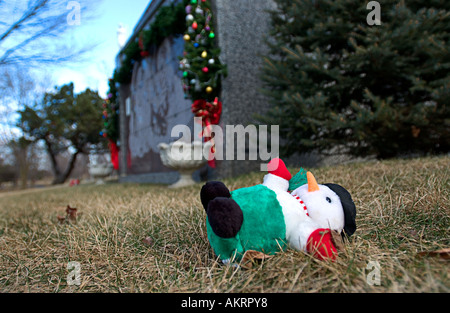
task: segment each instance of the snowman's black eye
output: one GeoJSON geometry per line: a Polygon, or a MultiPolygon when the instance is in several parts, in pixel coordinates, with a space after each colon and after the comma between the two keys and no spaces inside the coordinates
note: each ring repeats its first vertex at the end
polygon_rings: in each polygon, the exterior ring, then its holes
{"type": "Polygon", "coordinates": [[[332,203],[332,202],[331,198],[327,197],[326,200],[327,202],[332,203]]]}

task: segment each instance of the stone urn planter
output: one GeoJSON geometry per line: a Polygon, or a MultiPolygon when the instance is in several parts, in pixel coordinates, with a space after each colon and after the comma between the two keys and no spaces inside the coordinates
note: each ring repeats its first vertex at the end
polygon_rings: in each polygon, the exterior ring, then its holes
{"type": "Polygon", "coordinates": [[[113,171],[113,165],[109,163],[99,163],[95,164],[90,164],[89,167],[89,173],[91,177],[95,180],[97,185],[100,185],[105,183],[103,179],[111,175],[113,171]]]}
{"type": "Polygon", "coordinates": [[[166,167],[173,169],[179,172],[180,178],[177,182],[168,188],[179,188],[196,184],[192,177],[193,173],[203,167],[208,162],[204,155],[208,155],[211,148],[211,143],[209,142],[204,144],[198,140],[191,143],[183,142],[177,142],[170,144],[162,143],[158,145],[160,152],[160,156],[163,163],[166,167]],[[206,150],[208,153],[202,153],[206,150]]]}

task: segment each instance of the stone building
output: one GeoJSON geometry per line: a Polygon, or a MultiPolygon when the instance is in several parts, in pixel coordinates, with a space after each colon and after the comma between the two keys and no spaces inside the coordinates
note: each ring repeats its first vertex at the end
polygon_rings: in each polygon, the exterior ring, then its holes
{"type": "MultiPolygon", "coordinates": [[[[121,129],[120,140],[121,144],[120,163],[128,165],[120,167],[121,181],[138,182],[171,183],[177,179],[177,174],[164,166],[160,158],[158,144],[174,142],[176,138],[171,138],[171,130],[176,125],[182,124],[194,128],[194,116],[191,111],[191,101],[185,99],[182,88],[178,57],[183,53],[185,40],[181,37],[167,37],[152,55],[134,64],[132,79],[130,85],[120,86],[120,113],[120,123],[121,129]]],[[[252,123],[254,113],[261,113],[269,107],[269,102],[261,93],[260,69],[263,62],[263,56],[269,52],[264,40],[270,29],[270,19],[268,10],[276,8],[272,0],[212,0],[212,5],[217,42],[221,50],[221,61],[228,66],[228,76],[223,80],[220,99],[224,105],[220,125],[248,125],[252,123]]],[[[221,178],[237,175],[260,168],[261,160],[250,161],[246,157],[245,161],[226,160],[217,162],[217,169],[208,172],[210,177],[221,178]]],[[[160,7],[169,4],[171,0],[152,0],[136,26],[133,34],[128,43],[136,39],[140,31],[149,25],[160,7]]],[[[117,57],[119,65],[123,49],[117,57]]]]}

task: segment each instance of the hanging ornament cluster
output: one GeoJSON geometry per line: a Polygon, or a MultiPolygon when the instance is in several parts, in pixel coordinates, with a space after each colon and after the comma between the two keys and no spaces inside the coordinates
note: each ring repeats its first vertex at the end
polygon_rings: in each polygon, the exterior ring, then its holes
{"type": "Polygon", "coordinates": [[[200,99],[212,102],[219,95],[222,76],[226,75],[225,68],[219,60],[220,50],[216,44],[213,22],[213,16],[209,0],[192,0],[185,6],[186,16],[187,30],[183,37],[185,41],[185,50],[183,55],[180,59],[180,69],[183,73],[183,89],[185,93],[185,97],[195,101],[200,99]]]}
{"type": "MultiPolygon", "coordinates": [[[[192,0],[185,6],[186,14],[187,31],[184,35],[185,45],[185,50],[180,60],[180,69],[182,72],[182,80],[185,97],[193,100],[192,111],[196,117],[200,117],[203,128],[202,136],[206,142],[211,141],[212,143],[211,153],[215,153],[214,139],[211,135],[210,130],[211,126],[219,123],[222,111],[222,104],[219,99],[221,84],[221,78],[226,75],[226,67],[219,61],[220,51],[216,44],[216,35],[214,31],[213,16],[209,0],[192,0]]],[[[215,169],[215,161],[212,157],[208,164],[215,169]]]]}

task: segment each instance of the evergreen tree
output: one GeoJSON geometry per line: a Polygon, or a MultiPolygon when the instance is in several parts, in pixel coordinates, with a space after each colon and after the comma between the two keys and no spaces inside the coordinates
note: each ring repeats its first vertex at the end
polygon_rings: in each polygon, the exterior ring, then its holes
{"type": "Polygon", "coordinates": [[[378,1],[381,7],[381,25],[369,26],[367,22],[368,13],[367,2],[348,0],[276,0],[277,10],[272,12],[271,55],[265,59],[263,78],[267,85],[266,91],[274,105],[267,115],[260,118],[261,122],[280,125],[280,132],[285,144],[281,147],[284,154],[309,151],[328,152],[337,147],[343,148],[344,152],[360,156],[374,155],[382,159],[406,153],[448,152],[450,147],[450,2],[444,0],[378,1]]]}

